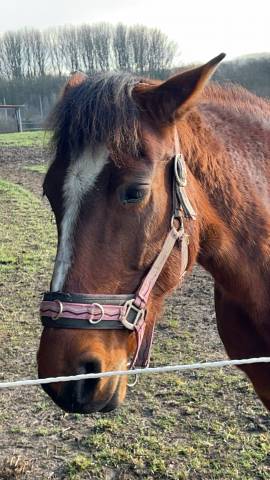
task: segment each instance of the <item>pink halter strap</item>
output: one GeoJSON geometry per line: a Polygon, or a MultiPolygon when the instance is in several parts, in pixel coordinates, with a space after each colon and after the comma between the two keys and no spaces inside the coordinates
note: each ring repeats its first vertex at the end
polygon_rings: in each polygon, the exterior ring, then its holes
{"type": "Polygon", "coordinates": [[[185,191],[186,181],[186,171],[183,157],[179,154],[174,157],[173,203],[173,213],[171,221],[171,227],[161,250],[135,294],[127,295],[93,295],[52,292],[45,293],[40,308],[41,320],[44,327],[83,329],[127,329],[136,333],[137,347],[129,368],[136,366],[146,367],[149,363],[150,353],[153,337],[154,323],[149,326],[147,341],[142,352],[142,347],[146,324],[146,314],[149,297],[162,270],[177,241],[181,246],[181,267],[180,280],[183,276],[188,266],[188,237],[185,233],[184,228],[183,218],[195,219],[195,213],[189,201],[185,191]]]}

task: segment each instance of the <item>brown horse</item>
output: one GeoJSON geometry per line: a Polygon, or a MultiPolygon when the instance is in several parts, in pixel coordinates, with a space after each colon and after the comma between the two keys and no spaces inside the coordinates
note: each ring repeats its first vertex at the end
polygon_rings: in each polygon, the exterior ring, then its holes
{"type": "MultiPolygon", "coordinates": [[[[230,358],[258,357],[270,355],[270,131],[270,103],[237,86],[205,85],[222,58],[223,54],[204,65],[177,75],[164,82],[158,82],[123,74],[101,74],[90,77],[77,73],[68,82],[52,116],[54,133],[55,156],[44,181],[44,192],[50,202],[56,218],[58,233],[58,247],[50,293],[44,298],[42,314],[44,326],[38,356],[39,376],[43,377],[124,369],[135,354],[137,364],[146,364],[154,323],[163,305],[165,296],[177,286],[185,269],[190,270],[197,260],[215,279],[215,304],[219,333],[230,358]],[[151,277],[148,295],[140,295],[144,305],[138,305],[138,294],[148,273],[151,277]],[[144,323],[141,331],[133,326],[143,319],[144,323]],[[159,262],[159,271],[153,275],[153,265],[159,262]],[[179,214],[172,217],[177,200],[179,214]],[[185,187],[184,160],[187,168],[187,183],[185,187]],[[168,241],[168,232],[176,237],[168,241]],[[114,322],[105,322],[114,315],[114,322]]],[[[125,397],[127,378],[118,376],[104,379],[52,384],[45,389],[56,403],[66,410],[79,412],[108,411],[119,405],[125,397]]],[[[265,406],[270,409],[270,364],[255,364],[241,367],[248,375],[265,406]]]]}

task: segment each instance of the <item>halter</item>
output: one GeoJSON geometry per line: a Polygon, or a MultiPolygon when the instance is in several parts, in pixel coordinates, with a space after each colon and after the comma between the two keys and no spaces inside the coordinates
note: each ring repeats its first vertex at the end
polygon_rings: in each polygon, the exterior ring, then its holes
{"type": "Polygon", "coordinates": [[[142,347],[146,324],[147,303],[152,290],[177,240],[181,249],[181,264],[180,281],[185,273],[188,265],[188,236],[184,230],[184,218],[195,219],[196,215],[186,193],[187,176],[185,162],[182,154],[176,154],[174,158],[173,183],[173,212],[171,220],[171,227],[161,250],[135,294],[123,295],[94,295],[55,292],[45,292],[40,308],[41,320],[44,327],[71,329],[124,330],[135,332],[137,344],[136,350],[129,367],[145,367],[149,365],[150,353],[154,330],[154,321],[149,327],[150,331],[144,351],[142,347]]]}

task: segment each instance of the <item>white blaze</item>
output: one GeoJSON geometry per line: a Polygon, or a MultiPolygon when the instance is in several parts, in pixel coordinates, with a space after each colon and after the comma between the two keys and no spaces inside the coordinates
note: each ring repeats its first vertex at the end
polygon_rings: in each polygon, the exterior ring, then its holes
{"type": "Polygon", "coordinates": [[[60,235],[53,273],[51,291],[61,291],[63,286],[72,261],[73,245],[73,235],[79,213],[82,200],[85,194],[90,191],[93,187],[97,178],[107,162],[108,154],[107,150],[103,145],[93,152],[90,148],[86,149],[78,158],[72,160],[68,169],[63,187],[64,209],[64,213],[61,225],[60,235]]]}

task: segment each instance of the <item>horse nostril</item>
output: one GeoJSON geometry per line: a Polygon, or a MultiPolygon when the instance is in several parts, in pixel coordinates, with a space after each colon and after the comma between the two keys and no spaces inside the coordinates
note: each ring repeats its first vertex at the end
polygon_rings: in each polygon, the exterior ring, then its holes
{"type": "MultiPolygon", "coordinates": [[[[75,382],[74,389],[75,397],[77,402],[83,404],[89,402],[89,398],[91,394],[93,394],[96,387],[99,381],[98,377],[97,379],[90,379],[80,380],[75,382]]],[[[97,373],[101,372],[101,365],[100,361],[95,359],[91,359],[81,363],[76,373],[79,374],[97,373]]]]}
{"type": "MultiPolygon", "coordinates": [[[[82,373],[86,373],[84,374],[93,373],[100,373],[101,371],[101,364],[99,360],[94,359],[92,360],[93,359],[81,363],[81,364],[79,368],[81,374],[82,373]]],[[[90,379],[93,380],[100,380],[98,379],[90,379]]]]}
{"type": "MultiPolygon", "coordinates": [[[[69,412],[88,413],[95,410],[90,409],[96,387],[100,379],[96,378],[97,379],[88,379],[76,381],[72,381],[62,384],[60,391],[49,384],[41,385],[46,392],[60,407],[69,412]]],[[[101,362],[95,359],[88,359],[81,362],[77,368],[73,373],[77,374],[98,373],[102,371],[101,362]]]]}

